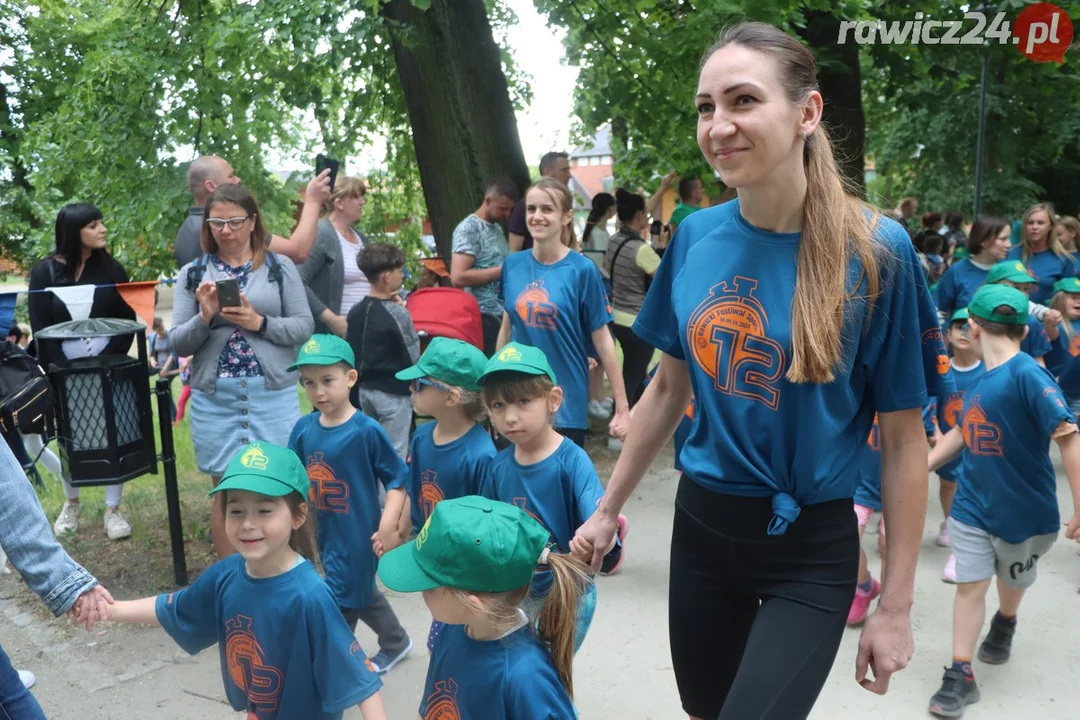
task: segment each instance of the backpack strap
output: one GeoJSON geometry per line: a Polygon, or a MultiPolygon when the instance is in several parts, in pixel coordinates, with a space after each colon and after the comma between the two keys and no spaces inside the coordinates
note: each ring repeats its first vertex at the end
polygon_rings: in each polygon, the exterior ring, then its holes
{"type": "Polygon", "coordinates": [[[268,270],[270,282],[278,283],[279,297],[283,315],[285,311],[284,304],[284,275],[282,267],[276,254],[268,250],[266,254],[266,262],[268,270]]]}
{"type": "Polygon", "coordinates": [[[185,287],[189,291],[194,293],[201,283],[210,258],[209,254],[202,254],[188,270],[185,287]]]}

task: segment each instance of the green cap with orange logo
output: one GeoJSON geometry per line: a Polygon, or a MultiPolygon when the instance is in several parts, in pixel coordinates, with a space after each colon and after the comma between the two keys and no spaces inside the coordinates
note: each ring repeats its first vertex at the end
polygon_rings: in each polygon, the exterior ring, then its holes
{"type": "Polygon", "coordinates": [[[266,442],[256,442],[243,447],[230,461],[220,483],[211,491],[210,495],[226,490],[243,490],[279,498],[295,491],[306,499],[309,493],[309,477],[305,467],[296,453],[286,448],[266,442]]]}
{"type": "Polygon", "coordinates": [[[492,374],[500,372],[517,372],[532,375],[546,375],[554,384],[558,384],[555,374],[545,354],[538,348],[518,343],[511,342],[506,345],[488,360],[483,374],[479,378],[480,385],[492,374]]]}
{"type": "Polygon", "coordinates": [[[466,496],[439,502],[414,541],[386,553],[379,562],[378,575],[387,588],[399,592],[418,592],[444,586],[472,592],[507,592],[530,584],[536,564],[542,561],[550,534],[538,521],[516,506],[477,496],[466,496]]]}

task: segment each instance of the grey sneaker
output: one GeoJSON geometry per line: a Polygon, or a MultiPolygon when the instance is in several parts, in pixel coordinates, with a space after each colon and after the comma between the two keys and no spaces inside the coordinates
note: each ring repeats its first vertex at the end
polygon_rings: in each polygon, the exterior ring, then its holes
{"type": "Polygon", "coordinates": [[[414,646],[410,638],[407,646],[398,653],[393,655],[389,652],[381,649],[376,655],[368,659],[371,666],[375,673],[381,676],[388,672],[404,659],[411,651],[414,646]]]}
{"type": "Polygon", "coordinates": [[[66,500],[61,511],[53,526],[54,532],[58,536],[66,533],[75,533],[78,529],[82,506],[78,503],[72,503],[66,500]]]}
{"type": "Polygon", "coordinates": [[[120,512],[118,508],[112,508],[107,506],[105,510],[104,519],[105,530],[109,539],[114,541],[129,538],[132,533],[132,528],[120,512]]]}
{"type": "Polygon", "coordinates": [[[980,698],[979,690],[973,676],[969,677],[962,672],[952,668],[946,668],[941,687],[930,700],[929,709],[930,713],[939,717],[952,718],[962,717],[965,706],[977,702],[980,698]]]}
{"type": "Polygon", "coordinates": [[[987,664],[998,665],[1006,663],[1011,655],[1011,645],[1016,628],[1015,624],[1012,625],[999,621],[996,614],[992,620],[990,628],[986,637],[980,646],[978,652],[978,658],[987,664]]]}

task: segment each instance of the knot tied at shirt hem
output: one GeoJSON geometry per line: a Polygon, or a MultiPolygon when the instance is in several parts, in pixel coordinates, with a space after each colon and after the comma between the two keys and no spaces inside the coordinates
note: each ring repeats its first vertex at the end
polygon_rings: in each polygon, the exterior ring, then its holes
{"type": "Polygon", "coordinates": [[[801,508],[793,496],[787,493],[777,493],[772,498],[772,508],[774,515],[770,521],[767,531],[768,535],[773,536],[784,535],[791,523],[795,522],[801,512],[801,508]]]}

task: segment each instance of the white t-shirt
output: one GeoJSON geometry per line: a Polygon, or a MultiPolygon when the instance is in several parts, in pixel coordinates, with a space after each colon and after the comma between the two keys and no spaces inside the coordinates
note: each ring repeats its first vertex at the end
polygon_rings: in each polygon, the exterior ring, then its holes
{"type": "Polygon", "coordinates": [[[344,282],[340,315],[347,316],[352,307],[369,295],[371,287],[370,283],[357,264],[357,257],[362,248],[358,238],[352,243],[339,232],[337,232],[342,251],[344,274],[344,282]]]}

